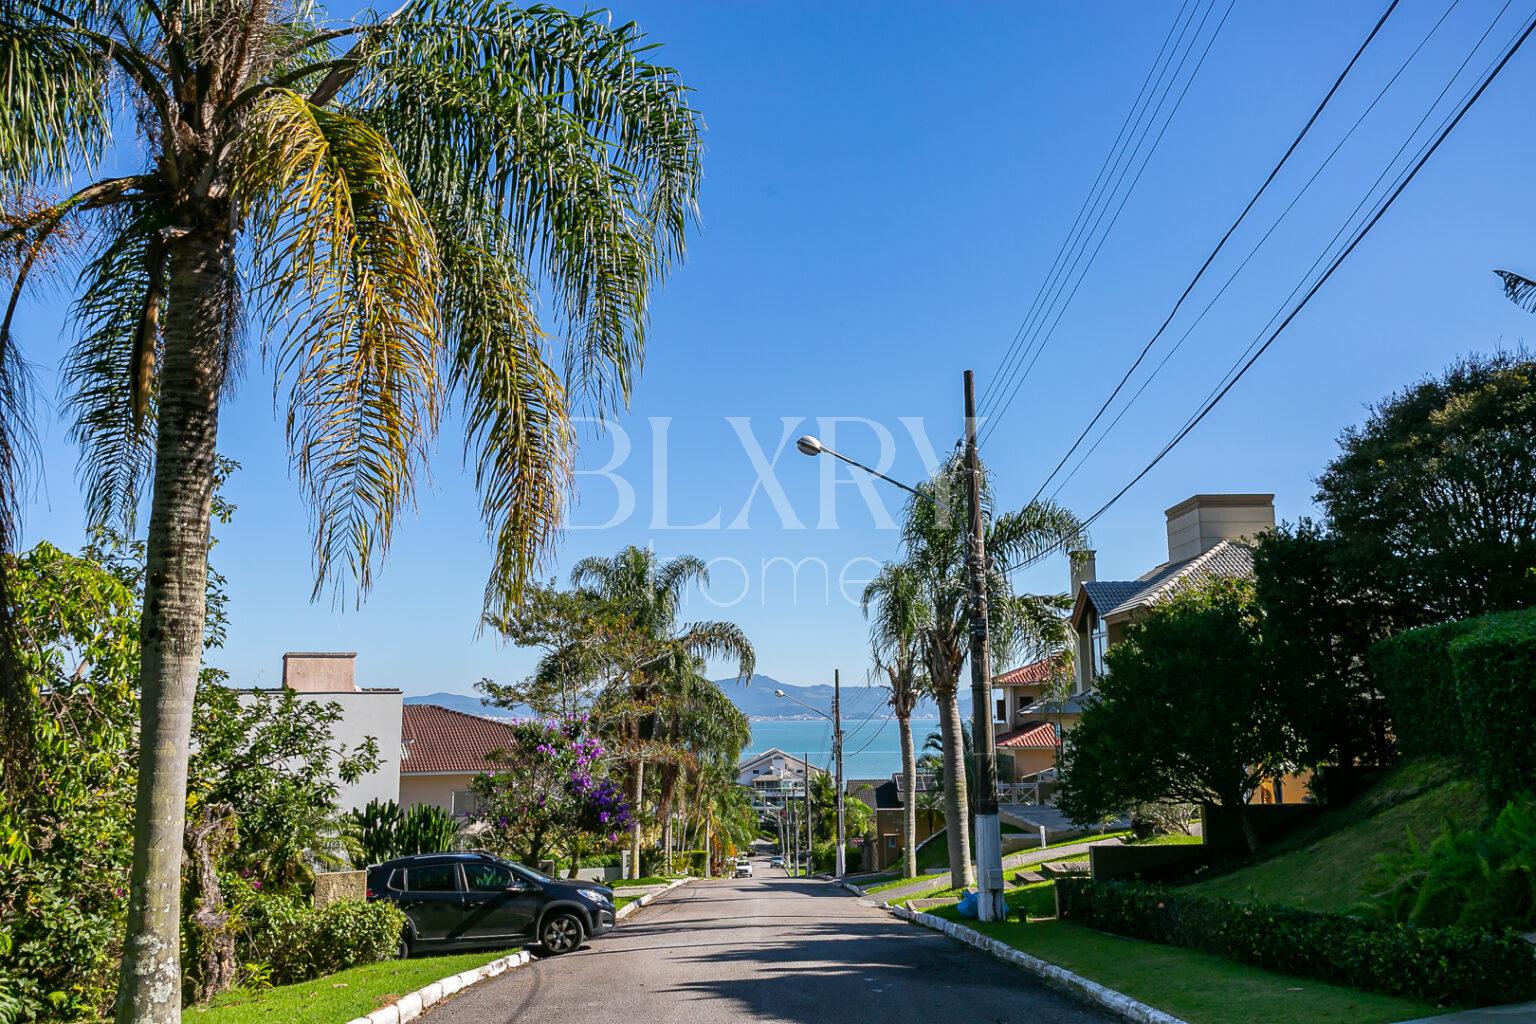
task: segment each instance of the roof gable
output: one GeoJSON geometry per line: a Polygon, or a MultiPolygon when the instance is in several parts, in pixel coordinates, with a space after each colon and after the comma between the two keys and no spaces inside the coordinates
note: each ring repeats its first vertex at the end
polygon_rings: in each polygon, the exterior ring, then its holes
{"type": "Polygon", "coordinates": [[[486,759],[488,754],[511,744],[514,735],[512,727],[505,723],[431,704],[412,704],[403,706],[401,738],[405,749],[400,769],[402,775],[421,773],[476,773],[492,770],[496,767],[486,759]]]}

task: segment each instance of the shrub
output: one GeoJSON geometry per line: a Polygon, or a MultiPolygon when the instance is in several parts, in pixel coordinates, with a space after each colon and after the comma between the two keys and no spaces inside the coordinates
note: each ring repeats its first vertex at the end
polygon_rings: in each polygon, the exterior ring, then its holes
{"type": "Polygon", "coordinates": [[[353,809],[349,815],[360,847],[353,857],[353,867],[359,869],[398,857],[422,853],[451,852],[455,847],[461,826],[451,813],[435,805],[419,804],[404,812],[395,802],[374,799],[362,810],[353,809]]]}
{"type": "Polygon", "coordinates": [[[1449,649],[1451,642],[1475,628],[1466,620],[1406,630],[1373,645],[1369,657],[1371,668],[1386,699],[1399,752],[1404,756],[1462,756],[1465,752],[1462,717],[1449,649]]]}
{"type": "Polygon", "coordinates": [[[242,959],[268,966],[273,984],[289,984],[340,971],[358,965],[386,960],[393,956],[406,921],[403,912],[388,902],[339,901],[317,909],[291,896],[260,897],[245,909],[246,933],[242,959]]]}
{"type": "Polygon", "coordinates": [[[1069,920],[1115,934],[1204,951],[1258,967],[1350,987],[1452,1005],[1485,1005],[1523,1001],[1536,996],[1536,953],[1522,938],[1450,928],[1419,928],[1270,905],[1248,905],[1139,883],[1058,880],[1060,912],[1069,920]]]}
{"type": "Polygon", "coordinates": [[[1501,802],[1536,786],[1536,609],[1493,615],[1467,622],[1477,626],[1449,644],[1467,749],[1490,797],[1501,802]]]}

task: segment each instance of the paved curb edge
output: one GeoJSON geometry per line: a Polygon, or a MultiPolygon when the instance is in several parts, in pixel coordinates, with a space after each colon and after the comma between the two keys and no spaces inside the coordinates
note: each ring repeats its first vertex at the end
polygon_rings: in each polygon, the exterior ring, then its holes
{"type": "Polygon", "coordinates": [[[639,908],[647,905],[657,898],[668,893],[681,886],[693,881],[693,878],[684,878],[671,882],[666,888],[654,891],[636,899],[615,911],[615,921],[621,921],[637,912],[639,908]]]}
{"type": "Polygon", "coordinates": [[[479,982],[525,965],[531,960],[531,954],[525,949],[480,966],[441,979],[398,999],[395,1003],[349,1021],[348,1024],[407,1024],[419,1017],[427,1009],[443,999],[479,982]]]}
{"type": "Polygon", "coordinates": [[[1025,970],[1052,986],[1137,1024],[1186,1024],[1182,1020],[1123,994],[952,921],[902,907],[886,905],[886,909],[896,917],[939,932],[1025,970]]]}

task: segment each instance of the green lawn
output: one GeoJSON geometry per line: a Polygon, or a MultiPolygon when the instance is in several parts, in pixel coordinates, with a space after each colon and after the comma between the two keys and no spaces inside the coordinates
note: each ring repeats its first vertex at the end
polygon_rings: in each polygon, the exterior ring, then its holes
{"type": "Polygon", "coordinates": [[[684,876],[645,876],[637,879],[619,879],[609,883],[603,883],[613,888],[626,888],[661,885],[666,885],[684,876]]]}
{"type": "MultiPolygon", "coordinates": [[[[1072,923],[1051,920],[1025,924],[965,922],[968,926],[1194,1024],[1386,1024],[1439,1013],[1428,1004],[1352,990],[1257,969],[1198,952],[1099,933],[1072,923]]],[[[1050,883],[1021,889],[1009,894],[1009,904],[1047,911],[1050,883]]],[[[934,915],[960,920],[951,908],[939,908],[934,915]]]]}
{"type": "Polygon", "coordinates": [[[207,1007],[191,1007],[182,1012],[182,1024],[338,1024],[364,1015],[433,982],[508,955],[514,950],[502,950],[369,964],[310,981],[254,993],[240,991],[223,994],[207,1007]]]}
{"type": "Polygon", "coordinates": [[[864,887],[864,891],[868,894],[875,894],[909,885],[925,880],[932,880],[936,885],[948,877],[948,872],[898,878],[872,886],[864,887]]]}
{"type": "Polygon", "coordinates": [[[1129,844],[1137,846],[1190,845],[1200,845],[1203,837],[1197,835],[1175,834],[1165,834],[1156,836],[1143,840],[1139,840],[1129,844]]]}
{"type": "Polygon", "coordinates": [[[1381,852],[1402,847],[1409,829],[1424,843],[1434,837],[1448,818],[1463,826],[1474,826],[1485,815],[1485,804],[1476,782],[1443,773],[1435,762],[1404,764],[1352,804],[1324,815],[1314,826],[1281,843],[1255,864],[1188,886],[1201,894],[1238,900],[1289,905],[1314,911],[1341,912],[1349,910],[1368,894],[1368,882],[1381,852]]]}

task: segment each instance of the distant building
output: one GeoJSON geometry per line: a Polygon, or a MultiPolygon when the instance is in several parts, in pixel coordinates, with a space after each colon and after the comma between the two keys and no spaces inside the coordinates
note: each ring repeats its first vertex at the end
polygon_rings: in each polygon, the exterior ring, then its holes
{"type": "Polygon", "coordinates": [[[468,816],[478,811],[478,802],[471,784],[477,775],[496,768],[488,759],[489,754],[512,744],[512,728],[505,723],[429,704],[410,704],[403,707],[402,738],[404,753],[400,763],[399,802],[404,809],[423,804],[438,806],[458,816],[468,816]]]}
{"type": "Polygon", "coordinates": [[[808,779],[827,774],[825,770],[809,764],[805,759],[775,748],[770,749],[742,760],[738,767],[738,783],[752,791],[752,806],[760,812],[783,809],[790,799],[798,800],[804,797],[808,779]]]}
{"type": "MultiPolygon", "coordinates": [[[[887,779],[863,779],[847,780],[845,787],[846,796],[860,800],[873,809],[871,842],[864,844],[864,859],[860,866],[860,871],[878,871],[900,862],[903,854],[902,815],[903,811],[902,774],[897,772],[887,779]]],[[[916,842],[921,843],[943,825],[943,813],[919,809],[916,818],[916,842]]],[[[933,787],[933,777],[919,772],[918,781],[919,792],[927,791],[933,787]]]]}
{"type": "MultiPolygon", "coordinates": [[[[337,750],[351,750],[370,737],[377,742],[380,763],[378,769],[349,784],[338,779],[338,804],[341,810],[360,809],[372,800],[398,801],[401,745],[402,690],[394,688],[361,688],[356,685],[355,652],[290,652],[283,655],[282,687],[295,692],[301,700],[339,705],[341,716],[331,727],[337,750]]],[[[263,692],[249,689],[248,694],[263,692]]]]}

